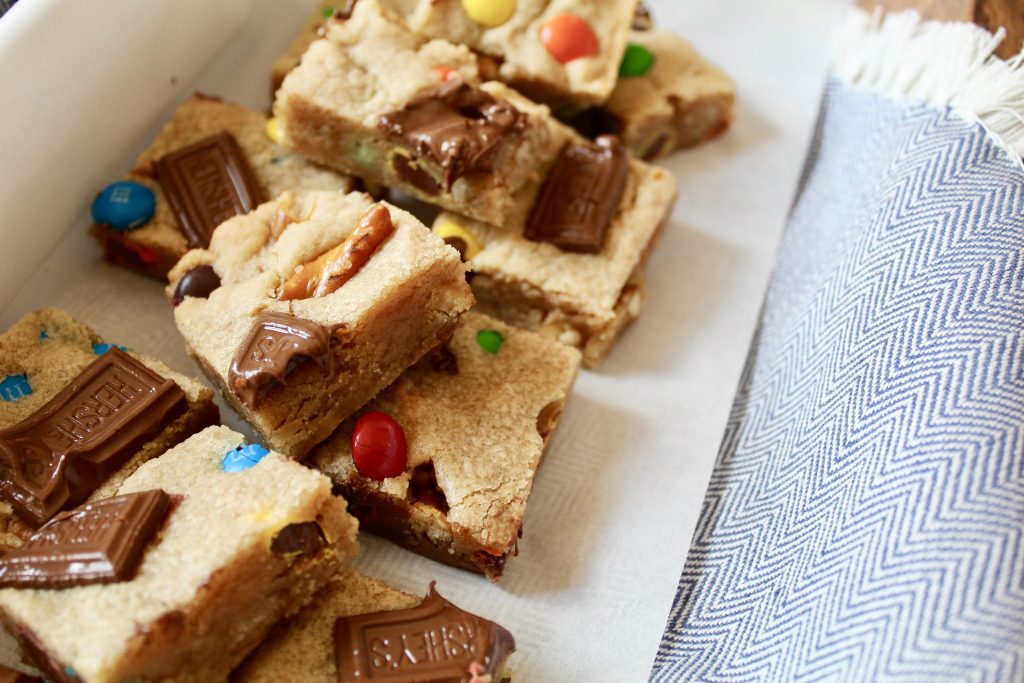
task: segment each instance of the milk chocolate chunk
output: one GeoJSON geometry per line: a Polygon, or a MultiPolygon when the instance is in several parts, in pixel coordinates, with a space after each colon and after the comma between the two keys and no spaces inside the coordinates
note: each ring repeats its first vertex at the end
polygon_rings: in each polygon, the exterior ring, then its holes
{"type": "Polygon", "coordinates": [[[80,683],[81,680],[73,668],[63,666],[48,653],[36,635],[26,627],[19,625],[15,634],[22,649],[39,671],[52,683],[80,683]]]}
{"type": "Polygon", "coordinates": [[[0,665],[0,683],[44,683],[41,678],[34,676],[0,665]]]}
{"type": "Polygon", "coordinates": [[[155,163],[154,170],[182,230],[193,248],[207,248],[214,230],[219,224],[232,217],[250,212],[262,202],[261,188],[245,156],[234,137],[230,133],[222,132],[164,156],[155,163]]]}
{"type": "Polygon", "coordinates": [[[632,23],[632,29],[639,31],[647,31],[652,29],[654,25],[653,18],[648,7],[642,2],[638,3],[632,23]]]}
{"type": "Polygon", "coordinates": [[[265,311],[257,317],[248,335],[237,351],[230,366],[228,379],[231,390],[247,406],[253,409],[257,408],[273,385],[285,381],[286,377],[304,360],[310,360],[326,371],[333,331],[320,324],[283,313],[265,311]]]}
{"type": "Polygon", "coordinates": [[[594,144],[567,144],[562,148],[529,218],[524,235],[529,240],[550,243],[566,251],[598,253],[603,245],[605,232],[624,192],[628,170],[628,157],[618,138],[601,135],[594,144]]]}
{"type": "Polygon", "coordinates": [[[498,680],[499,669],[516,646],[512,635],[502,627],[490,621],[459,609],[439,595],[432,584],[428,594],[421,604],[409,609],[374,613],[340,618],[335,623],[335,651],[339,683],[355,683],[368,680],[401,682],[424,681],[466,683],[489,675],[491,680],[498,680]]]}
{"type": "Polygon", "coordinates": [[[512,133],[522,130],[527,122],[525,116],[507,102],[497,100],[484,91],[465,82],[456,76],[446,81],[436,88],[413,99],[403,109],[381,116],[380,125],[392,139],[410,147],[418,156],[431,158],[444,169],[446,186],[449,191],[456,180],[468,173],[493,170],[498,150],[512,133]]]}
{"type": "Polygon", "coordinates": [[[175,289],[172,300],[173,305],[176,306],[183,302],[186,297],[206,298],[221,285],[221,280],[211,265],[204,264],[190,270],[180,279],[175,289]]]}
{"type": "Polygon", "coordinates": [[[188,403],[184,392],[172,381],[164,378],[115,346],[88,366],[66,387],[35,413],[20,423],[0,432],[0,497],[10,503],[18,515],[35,526],[43,524],[57,512],[79,504],[144,445],[187,410],[188,403]]]}
{"type": "Polygon", "coordinates": [[[133,578],[147,547],[160,528],[168,509],[169,497],[163,490],[155,489],[96,501],[57,515],[22,546],[7,552],[0,560],[0,587],[33,588],[51,589],[125,581],[133,578]]]}
{"type": "Polygon", "coordinates": [[[271,543],[271,552],[280,555],[310,555],[314,554],[324,547],[327,543],[320,525],[314,521],[289,524],[277,532],[271,543]]]}

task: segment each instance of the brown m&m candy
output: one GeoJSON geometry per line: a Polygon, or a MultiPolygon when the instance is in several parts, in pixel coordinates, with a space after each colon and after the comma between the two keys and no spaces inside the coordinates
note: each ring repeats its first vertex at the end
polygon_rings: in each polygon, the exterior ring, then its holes
{"type": "Polygon", "coordinates": [[[339,683],[356,683],[369,680],[404,682],[468,683],[479,680],[499,681],[500,667],[515,649],[515,642],[511,634],[498,624],[460,609],[439,595],[432,583],[428,595],[418,606],[402,610],[373,613],[339,618],[335,624],[335,650],[339,683]]]}
{"type": "Polygon", "coordinates": [[[187,297],[208,298],[210,294],[221,286],[221,280],[211,265],[203,264],[188,271],[179,281],[175,289],[172,299],[172,304],[177,307],[187,297]]]}
{"type": "Polygon", "coordinates": [[[36,533],[21,547],[8,551],[0,560],[0,587],[35,588],[52,589],[129,580],[133,577],[146,548],[161,526],[169,506],[169,496],[162,490],[156,489],[101,500],[58,515],[36,533]]]}

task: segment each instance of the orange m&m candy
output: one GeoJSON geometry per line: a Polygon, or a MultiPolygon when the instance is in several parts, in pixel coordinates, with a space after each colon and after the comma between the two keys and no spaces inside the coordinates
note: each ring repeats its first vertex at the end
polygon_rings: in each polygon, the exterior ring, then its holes
{"type": "Polygon", "coordinates": [[[589,23],[584,19],[572,13],[563,13],[554,16],[542,25],[540,32],[541,41],[552,56],[562,64],[581,58],[597,54],[599,45],[598,40],[589,23]]]}

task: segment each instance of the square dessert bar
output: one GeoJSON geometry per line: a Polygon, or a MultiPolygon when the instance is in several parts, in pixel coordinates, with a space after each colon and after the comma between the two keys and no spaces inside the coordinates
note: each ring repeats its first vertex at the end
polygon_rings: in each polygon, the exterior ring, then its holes
{"type": "Polygon", "coordinates": [[[316,192],[296,195],[288,193],[218,227],[208,249],[189,252],[171,273],[168,293],[176,303],[175,320],[192,356],[266,443],[290,457],[299,458],[453,331],[460,315],[474,303],[459,254],[408,213],[360,193],[316,192]]]}
{"type": "MultiPolygon", "coordinates": [[[[571,102],[575,104],[598,104],[608,99],[616,82],[629,28],[637,7],[636,0],[489,0],[380,0],[397,12],[414,31],[426,37],[465,45],[481,56],[486,68],[486,80],[502,80],[537,101],[555,105],[571,102]]],[[[344,16],[351,2],[326,0],[319,5],[289,48],[272,66],[272,86],[275,91],[282,84],[287,73],[300,63],[303,53],[318,36],[321,28],[335,15],[344,16]]]]}
{"type": "Polygon", "coordinates": [[[424,36],[466,45],[492,63],[495,78],[507,83],[534,100],[555,106],[566,103],[595,104],[606,101],[615,86],[629,31],[638,5],[637,0],[417,0],[406,20],[414,30],[424,36]]]}
{"type": "Polygon", "coordinates": [[[96,333],[58,309],[44,309],[25,315],[0,337],[0,550],[15,547],[53,515],[88,500],[107,497],[143,463],[220,419],[211,391],[197,381],[174,372],[160,362],[105,343],[96,333]]]}
{"type": "Polygon", "coordinates": [[[355,683],[363,680],[424,681],[454,681],[502,683],[512,680],[504,664],[516,646],[510,633],[495,623],[462,610],[445,600],[431,587],[426,598],[420,599],[345,567],[315,598],[312,604],[290,620],[279,625],[252,656],[231,675],[231,683],[355,683]]]}
{"type": "Polygon", "coordinates": [[[544,106],[535,104],[498,82],[479,83],[476,57],[465,47],[419,37],[401,22],[401,17],[375,0],[359,0],[350,17],[338,16],[328,21],[324,38],[311,44],[300,65],[289,73],[277,94],[274,111],[283,128],[285,144],[317,162],[407,192],[423,200],[497,225],[522,226],[543,180],[568,135],[544,106]]]}
{"type": "Polygon", "coordinates": [[[355,190],[357,180],[315,165],[275,142],[278,130],[265,114],[197,93],[183,103],[122,181],[111,185],[99,195],[93,207],[95,223],[90,231],[110,261],[164,280],[173,264],[190,248],[206,247],[214,227],[227,218],[247,211],[287,190],[355,190]]]}
{"type": "Polygon", "coordinates": [[[599,112],[586,112],[583,119],[590,122],[591,132],[609,132],[618,134],[638,158],[652,160],[667,155],[676,150],[696,146],[725,132],[733,122],[736,97],[736,85],[726,73],[706,60],[689,43],[667,31],[652,29],[631,31],[626,63],[632,65],[630,74],[621,77],[610,99],[601,106],[599,112]]]}
{"type": "Polygon", "coordinates": [[[114,683],[128,681],[221,681],[263,638],[277,621],[300,610],[356,550],[356,522],[345,510],[344,501],[332,495],[328,478],[279,455],[243,445],[243,437],[224,427],[211,427],[144,465],[122,484],[117,497],[98,501],[55,520],[17,554],[8,554],[0,559],[0,617],[49,680],[63,682],[114,683]],[[115,575],[98,580],[93,571],[112,565],[115,575]]]}
{"type": "Polygon", "coordinates": [[[582,350],[584,367],[595,368],[608,353],[620,332],[640,314],[645,296],[642,284],[642,269],[677,196],[674,178],[666,170],[631,160],[621,199],[609,220],[602,248],[596,252],[568,251],[548,242],[532,240],[521,234],[444,212],[435,220],[434,231],[461,250],[474,269],[470,280],[479,310],[516,326],[539,332],[582,350]]]}
{"type": "Polygon", "coordinates": [[[578,371],[580,354],[574,349],[470,311],[450,341],[405,374],[310,454],[310,462],[330,476],[366,529],[435,560],[484,574],[498,581],[520,535],[528,497],[546,445],[558,421],[578,371]],[[383,473],[352,447],[373,449],[374,423],[390,422],[406,443],[405,465],[383,473]]]}

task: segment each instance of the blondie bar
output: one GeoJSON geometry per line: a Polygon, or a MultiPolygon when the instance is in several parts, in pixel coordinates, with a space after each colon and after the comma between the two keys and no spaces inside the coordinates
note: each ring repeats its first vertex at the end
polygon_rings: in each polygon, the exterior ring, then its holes
{"type": "Polygon", "coordinates": [[[314,603],[287,622],[280,624],[260,647],[231,677],[231,683],[356,683],[361,680],[482,683],[501,683],[511,680],[504,665],[516,646],[510,633],[501,626],[457,608],[431,588],[422,601],[380,581],[346,568],[315,596],[314,603]]]}
{"type": "Polygon", "coordinates": [[[190,248],[206,247],[213,229],[226,218],[252,209],[262,201],[288,190],[355,190],[356,180],[333,171],[318,167],[273,141],[278,132],[265,114],[198,93],[184,102],[123,180],[101,193],[94,205],[95,224],[90,231],[110,261],[164,280],[173,264],[190,248]]]}
{"type": "MultiPolygon", "coordinates": [[[[64,529],[46,527],[16,560],[41,565],[34,577],[42,587],[0,589],[0,617],[49,680],[63,682],[113,683],[130,680],[193,681],[223,680],[262,639],[277,621],[296,612],[337,572],[344,561],[355,552],[356,521],[346,513],[344,501],[332,495],[328,478],[276,454],[243,445],[243,437],[224,427],[211,427],[142,466],[121,485],[118,498],[94,502],[74,514],[93,516],[64,529]],[[107,551],[129,542],[141,543],[135,571],[110,583],[94,583],[83,575],[91,564],[75,561],[84,551],[107,551]],[[138,541],[139,515],[146,511],[150,525],[160,500],[164,503],[163,517],[150,538],[138,541]],[[96,508],[106,505],[106,516],[95,517],[96,508]],[[125,499],[133,501],[134,511],[126,510],[125,499]],[[25,558],[29,549],[37,556],[25,558]]],[[[2,557],[0,568],[12,562],[10,556],[2,557]]]]}
{"type": "Polygon", "coordinates": [[[174,372],[160,362],[105,343],[96,333],[58,309],[44,309],[26,315],[0,336],[0,504],[0,549],[13,548],[56,513],[89,499],[106,498],[143,463],[197,432],[218,421],[219,415],[210,390],[198,382],[174,372]]]}
{"type": "Polygon", "coordinates": [[[675,180],[666,170],[631,160],[622,198],[610,220],[602,248],[596,254],[567,251],[552,244],[528,239],[524,235],[445,212],[436,219],[433,230],[461,250],[473,268],[471,283],[479,310],[516,326],[539,332],[583,351],[583,365],[593,369],[607,355],[620,332],[640,314],[645,297],[642,282],[642,267],[655,243],[675,199],[675,180]]]}
{"type": "Polygon", "coordinates": [[[469,312],[450,341],[406,373],[329,438],[312,452],[309,461],[331,477],[364,528],[428,557],[499,579],[509,556],[515,552],[536,470],[567,400],[579,366],[579,352],[527,331],[516,329],[483,315],[469,312]],[[370,437],[367,415],[395,423],[406,445],[405,464],[381,478],[373,464],[355,459],[370,437]]]}
{"type": "Polygon", "coordinates": [[[726,73],[702,57],[692,45],[668,31],[653,29],[645,31],[631,31],[628,57],[633,54],[638,66],[635,75],[621,77],[611,97],[602,107],[609,132],[618,133],[638,158],[651,160],[662,157],[676,150],[695,146],[726,132],[734,117],[736,94],[735,83],[726,73]]]}
{"type": "MultiPolygon", "coordinates": [[[[486,80],[501,80],[537,101],[555,106],[570,102],[576,105],[601,103],[608,99],[614,87],[626,45],[626,36],[637,4],[635,0],[478,0],[380,0],[400,15],[412,30],[423,36],[465,45],[478,54],[484,67],[486,80]]],[[[271,77],[273,89],[279,88],[288,72],[299,64],[304,53],[330,19],[343,16],[350,3],[329,1],[320,3],[287,51],[274,62],[271,77]]]]}
{"type": "Polygon", "coordinates": [[[168,294],[176,303],[175,320],[191,354],[268,446],[297,459],[452,332],[461,314],[474,302],[458,253],[406,212],[359,193],[317,192],[297,195],[287,193],[246,215],[231,219],[217,228],[208,249],[190,251],[171,273],[168,294]]]}
{"type": "Polygon", "coordinates": [[[494,224],[523,226],[540,185],[568,136],[545,106],[536,105],[499,82],[480,83],[476,58],[467,48],[438,40],[429,40],[412,33],[397,14],[375,0],[359,0],[349,18],[332,18],[326,26],[325,37],[311,44],[300,65],[288,74],[275,99],[274,112],[284,131],[284,143],[317,162],[407,192],[423,200],[494,224]]]}

